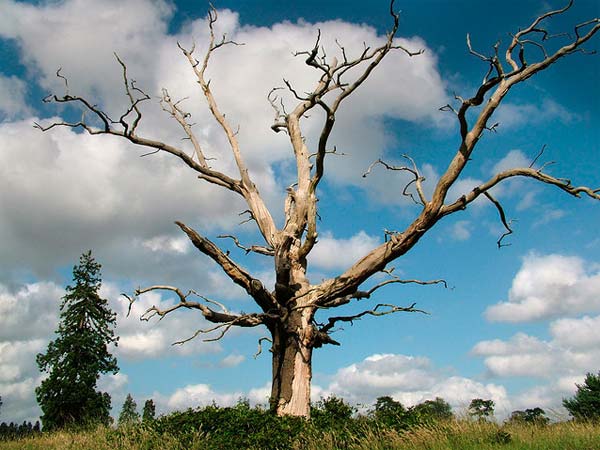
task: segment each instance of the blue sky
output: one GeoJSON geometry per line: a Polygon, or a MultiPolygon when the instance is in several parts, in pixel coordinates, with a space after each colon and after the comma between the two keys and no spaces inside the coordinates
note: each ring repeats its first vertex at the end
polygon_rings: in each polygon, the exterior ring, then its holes
{"type": "MultiPolygon", "coordinates": [[[[0,1],[0,300],[0,420],[35,419],[39,414],[32,391],[40,380],[34,355],[44,349],[57,326],[58,304],[79,255],[90,247],[103,267],[104,291],[118,315],[120,375],[101,379],[118,410],[128,392],[139,402],[154,397],[160,412],[211,403],[230,404],[242,395],[265,404],[271,365],[268,351],[253,359],[264,330],[234,330],[217,343],[190,342],[183,346],[170,346],[204,326],[198,314],[183,312],[152,323],[137,320],[147,306],[172,302],[168,295],[145,295],[129,317],[119,294],[147,284],[166,283],[197,290],[237,311],[253,311],[254,305],[182,237],[172,221],[181,220],[213,238],[222,233],[237,233],[245,243],[259,240],[251,225],[239,225],[243,205],[229,194],[201,183],[177,161],[161,155],[139,158],[145,152],[114,139],[87,136],[64,128],[42,133],[32,127],[33,122],[50,123],[58,117],[77,117],[72,109],[42,104],[41,97],[64,88],[54,74],[60,66],[72,89],[115,113],[126,104],[114,51],[127,62],[130,75],[154,98],[166,87],[174,98],[191,97],[186,102],[208,151],[224,171],[233,167],[177,44],[206,41],[205,8],[197,2],[162,2],[149,0],[30,2],[0,1]]],[[[343,346],[320,349],[314,355],[313,396],[336,394],[354,403],[372,404],[379,395],[390,395],[409,405],[440,395],[460,412],[473,397],[494,398],[500,415],[537,406],[561,413],[560,402],[588,372],[600,369],[600,272],[599,203],[588,199],[576,199],[549,187],[526,181],[510,181],[495,191],[515,225],[507,248],[495,248],[502,228],[494,208],[482,201],[440,222],[410,253],[392,265],[405,278],[446,279],[449,287],[392,286],[379,290],[372,303],[416,304],[430,313],[366,318],[333,335],[343,346]]],[[[342,271],[383,240],[384,229],[403,229],[419,211],[401,195],[402,179],[379,168],[366,178],[360,176],[377,157],[399,164],[403,153],[411,154],[427,178],[426,191],[440,175],[457,148],[458,134],[452,115],[438,111],[456,95],[471,96],[485,74],[486,65],[468,54],[464,37],[469,31],[474,48],[483,53],[547,9],[561,6],[556,2],[525,1],[494,10],[486,2],[400,1],[402,43],[426,53],[413,58],[392,54],[340,115],[331,141],[347,156],[330,157],[320,195],[320,241],[309,261],[313,283],[342,271]]],[[[351,50],[379,42],[390,25],[387,2],[278,2],[270,1],[218,1],[221,29],[246,45],[217,52],[210,68],[214,93],[231,120],[240,125],[240,140],[248,165],[277,221],[282,219],[282,197],[291,179],[291,148],[270,130],[272,114],[265,95],[288,77],[299,87],[309,87],[317,77],[290,53],[312,47],[318,28],[333,54],[335,37],[351,50]]],[[[484,135],[454,194],[458,197],[502,168],[527,166],[546,144],[540,163],[553,161],[546,171],[595,188],[599,185],[599,55],[574,54],[514,89],[497,112],[498,132],[484,135]]],[[[146,111],[141,131],[171,142],[180,142],[180,132],[154,102],[146,111]]],[[[600,13],[597,1],[579,0],[567,15],[551,20],[549,29],[558,33],[600,13]]],[[[241,264],[272,285],[271,262],[262,256],[247,256],[223,242],[241,264]]],[[[318,116],[306,121],[307,142],[314,145],[318,116]]],[[[597,37],[585,47],[590,51],[599,47],[597,37]]],[[[359,311],[370,304],[358,304],[344,311],[359,311]]]]}

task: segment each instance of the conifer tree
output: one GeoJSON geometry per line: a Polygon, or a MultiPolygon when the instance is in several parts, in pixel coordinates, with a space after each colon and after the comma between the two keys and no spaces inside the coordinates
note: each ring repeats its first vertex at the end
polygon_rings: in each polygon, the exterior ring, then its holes
{"type": "Polygon", "coordinates": [[[151,421],[155,419],[155,405],[152,399],[148,399],[147,401],[146,399],[143,409],[142,420],[143,422],[147,422],[151,421]]]}
{"type": "Polygon", "coordinates": [[[600,421],[600,371],[597,374],[587,373],[583,384],[577,384],[577,389],[576,393],[572,398],[563,400],[563,405],[575,419],[581,420],[600,421]]]}
{"type": "Polygon", "coordinates": [[[122,408],[118,421],[119,426],[130,425],[139,422],[140,416],[137,410],[137,405],[132,396],[128,394],[122,408]]]}
{"type": "Polygon", "coordinates": [[[110,394],[96,390],[99,374],[118,373],[117,359],[109,353],[109,345],[117,342],[118,338],[114,336],[114,328],[116,321],[116,314],[110,310],[107,300],[98,296],[101,285],[100,264],[95,261],[90,250],[81,256],[79,263],[73,270],[73,285],[67,286],[65,295],[60,306],[60,321],[56,339],[49,343],[46,353],[37,355],[37,362],[40,370],[49,374],[36,390],[36,396],[43,413],[41,418],[45,431],[68,426],[85,426],[100,423],[107,424],[111,422],[109,414],[111,405],[110,394]]]}

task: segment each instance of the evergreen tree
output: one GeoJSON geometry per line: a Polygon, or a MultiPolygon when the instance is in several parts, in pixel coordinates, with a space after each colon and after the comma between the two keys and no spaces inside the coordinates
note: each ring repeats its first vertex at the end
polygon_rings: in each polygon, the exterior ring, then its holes
{"type": "Polygon", "coordinates": [[[122,408],[118,421],[119,426],[130,425],[139,422],[140,418],[139,414],[137,411],[137,405],[132,396],[128,394],[122,408]]]}
{"type": "Polygon", "coordinates": [[[107,300],[100,297],[98,293],[101,285],[100,264],[96,262],[89,251],[80,257],[79,265],[73,268],[73,285],[66,288],[67,294],[62,298],[60,320],[56,340],[49,343],[46,353],[37,355],[37,362],[40,370],[50,374],[36,390],[36,396],[43,413],[41,418],[45,431],[68,426],[85,426],[97,423],[110,424],[110,394],[97,391],[96,387],[100,374],[118,372],[117,360],[109,352],[108,346],[114,342],[116,346],[118,338],[113,335],[117,315],[110,310],[107,300]]]}
{"type": "Polygon", "coordinates": [[[570,399],[563,399],[563,406],[569,411],[572,416],[579,420],[589,420],[600,421],[600,371],[598,374],[588,373],[582,385],[577,384],[577,391],[574,397],[570,399]]]}
{"type": "Polygon", "coordinates": [[[146,400],[143,408],[142,421],[145,422],[149,422],[155,419],[155,405],[152,399],[147,399],[149,400],[146,400]]]}

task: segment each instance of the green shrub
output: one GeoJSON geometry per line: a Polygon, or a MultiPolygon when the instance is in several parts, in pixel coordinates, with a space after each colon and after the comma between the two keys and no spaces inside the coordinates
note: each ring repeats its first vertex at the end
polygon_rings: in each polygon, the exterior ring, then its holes
{"type": "Polygon", "coordinates": [[[306,419],[291,417],[276,417],[268,411],[258,408],[250,408],[248,401],[240,401],[235,407],[218,407],[214,405],[202,408],[173,413],[159,418],[152,424],[156,431],[177,436],[184,446],[188,445],[198,438],[198,431],[203,434],[206,449],[240,449],[249,448],[272,449],[286,449],[291,448],[294,441],[302,432],[307,423],[306,419]]]}

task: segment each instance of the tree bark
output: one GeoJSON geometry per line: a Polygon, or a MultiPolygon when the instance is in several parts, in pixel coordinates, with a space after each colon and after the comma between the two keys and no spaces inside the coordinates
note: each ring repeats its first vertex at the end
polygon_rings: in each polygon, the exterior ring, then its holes
{"type": "Polygon", "coordinates": [[[270,401],[271,409],[279,416],[288,415],[310,417],[310,394],[312,374],[312,352],[313,348],[312,337],[314,328],[311,323],[312,317],[312,311],[306,311],[292,313],[286,324],[276,326],[271,330],[273,339],[272,350],[272,387],[270,401]]]}

